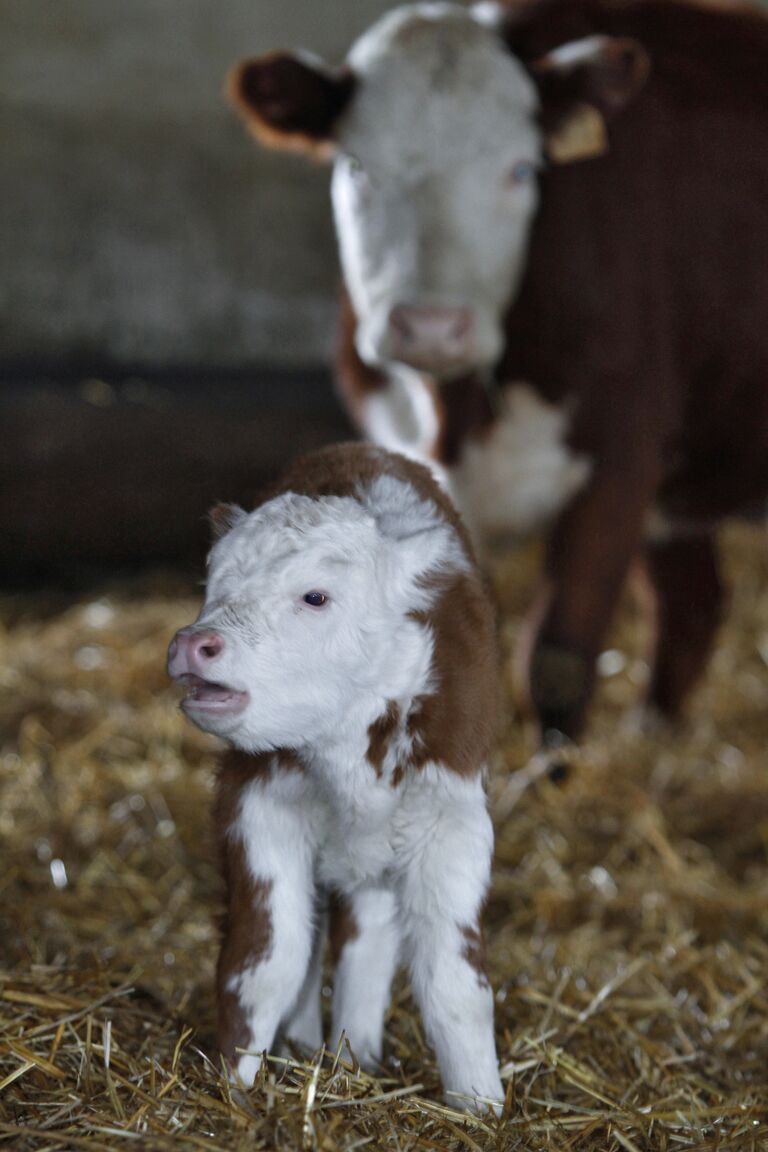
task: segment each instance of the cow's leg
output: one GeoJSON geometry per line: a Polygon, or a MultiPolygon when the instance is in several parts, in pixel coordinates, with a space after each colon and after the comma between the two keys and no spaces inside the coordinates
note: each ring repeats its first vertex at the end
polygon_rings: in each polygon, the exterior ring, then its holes
{"type": "Polygon", "coordinates": [[[227,903],[223,942],[218,964],[219,1046],[233,1074],[249,1085],[260,1067],[261,1053],[273,1049],[276,1033],[298,1001],[307,978],[313,946],[314,894],[311,825],[294,797],[282,795],[281,780],[251,783],[243,789],[234,818],[225,832],[223,844],[227,903]]]}
{"type": "Polygon", "coordinates": [[[427,1036],[435,1050],[448,1103],[460,1109],[485,1108],[490,1100],[497,1109],[504,1095],[499,1075],[494,1035],[494,998],[485,972],[480,925],[480,917],[489,880],[493,835],[480,779],[445,779],[445,792],[456,799],[452,808],[441,798],[440,808],[426,815],[421,841],[413,846],[398,891],[406,960],[409,966],[413,992],[421,1012],[427,1036]]]}
{"type": "Polygon", "coordinates": [[[391,888],[383,886],[366,886],[347,896],[338,896],[332,905],[330,935],[332,955],[335,968],[333,1010],[332,1044],[337,1045],[343,1030],[346,1034],[353,1052],[364,1067],[372,1067],[381,1061],[384,1017],[389,1001],[391,984],[398,958],[399,940],[395,898],[391,888]]]}
{"type": "Polygon", "coordinates": [[[723,594],[716,543],[711,535],[703,533],[693,537],[682,537],[651,543],[647,548],[648,570],[656,598],[656,643],[652,677],[648,696],[649,704],[666,716],[674,716],[679,712],[686,695],[705,667],[721,617],[723,594]]]}
{"type": "Polygon", "coordinates": [[[548,548],[546,592],[538,611],[527,671],[528,691],[545,743],[562,735],[574,739],[581,729],[594,680],[595,663],[618,601],[632,558],[641,550],[648,511],[657,487],[658,470],[651,462],[645,467],[633,467],[596,476],[587,488],[564,513],[554,531],[548,548]]]}

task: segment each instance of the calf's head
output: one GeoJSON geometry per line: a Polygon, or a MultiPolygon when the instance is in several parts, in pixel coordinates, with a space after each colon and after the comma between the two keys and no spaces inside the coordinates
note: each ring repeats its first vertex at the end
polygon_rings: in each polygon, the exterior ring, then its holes
{"type": "Polygon", "coordinates": [[[646,59],[637,44],[597,37],[568,44],[536,61],[524,61],[507,47],[501,11],[486,3],[468,10],[452,3],[406,5],[387,14],[354,44],[342,69],[334,71],[306,56],[280,53],[243,62],[230,76],[230,94],[257,136],[272,145],[303,149],[333,160],[332,196],[344,275],[358,321],[357,342],[361,357],[372,366],[400,362],[443,378],[492,365],[502,350],[502,317],[520,282],[538,197],[538,172],[545,160],[564,161],[595,154],[604,147],[603,117],[619,109],[643,81],[646,59]]]}
{"type": "Polygon", "coordinates": [[[369,485],[358,497],[311,498],[287,492],[250,513],[228,505],[216,511],[214,527],[219,536],[210,553],[205,602],[196,623],[177,632],[168,650],[168,673],[188,690],[181,707],[194,723],[250,752],[333,742],[358,711],[380,708],[383,701],[423,691],[429,679],[431,636],[412,616],[430,604],[429,593],[421,577],[429,570],[464,567],[467,562],[455,533],[428,501],[420,500],[407,484],[388,476],[369,485]]]}

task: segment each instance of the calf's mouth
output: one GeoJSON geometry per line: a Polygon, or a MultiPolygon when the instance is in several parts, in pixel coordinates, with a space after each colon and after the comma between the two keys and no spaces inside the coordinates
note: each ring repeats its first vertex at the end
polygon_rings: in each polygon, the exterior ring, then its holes
{"type": "Polygon", "coordinates": [[[203,712],[230,715],[235,715],[243,711],[249,700],[248,692],[235,689],[225,684],[207,680],[192,673],[185,673],[177,677],[177,682],[187,690],[180,706],[186,712],[203,712]]]}

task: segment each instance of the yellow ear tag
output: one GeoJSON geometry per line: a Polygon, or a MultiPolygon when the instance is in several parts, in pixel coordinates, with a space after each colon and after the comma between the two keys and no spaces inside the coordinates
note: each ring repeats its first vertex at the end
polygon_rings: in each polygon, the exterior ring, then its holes
{"type": "Polygon", "coordinates": [[[600,112],[592,105],[580,103],[574,106],[568,114],[547,137],[546,144],[547,155],[553,163],[565,163],[600,156],[608,151],[608,139],[604,120],[600,112]]]}

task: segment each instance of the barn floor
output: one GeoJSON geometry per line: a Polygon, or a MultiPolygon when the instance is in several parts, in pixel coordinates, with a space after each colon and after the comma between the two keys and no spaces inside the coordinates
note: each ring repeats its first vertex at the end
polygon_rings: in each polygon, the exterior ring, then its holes
{"type": "MultiPolygon", "coordinates": [[[[497,824],[495,881],[487,915],[489,965],[497,996],[497,1035],[509,1103],[501,1122],[463,1117],[440,1104],[437,1074],[404,984],[398,983],[387,1032],[388,1061],[379,1078],[356,1075],[348,1053],[327,1054],[308,1064],[273,1061],[249,1096],[233,1096],[214,1062],[212,989],[218,885],[207,833],[215,747],[183,721],[164,675],[164,652],[173,629],[192,618],[196,591],[163,575],[108,585],[82,600],[46,595],[0,596],[0,833],[5,851],[0,890],[0,1146],[15,1149],[339,1149],[588,1150],[765,1149],[768,1145],[768,537],[740,530],[726,536],[733,605],[719,650],[685,724],[664,736],[643,737],[626,721],[648,671],[642,659],[643,628],[629,598],[601,665],[601,689],[590,732],[563,783],[542,779],[522,789],[512,773],[528,761],[531,743],[511,717],[494,768],[492,795],[497,824]]],[[[495,568],[506,642],[511,644],[534,580],[535,558],[526,554],[495,568]]]]}

